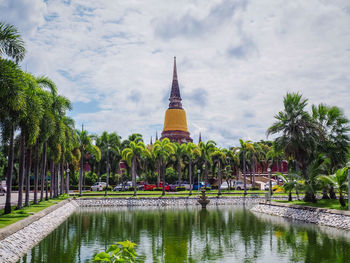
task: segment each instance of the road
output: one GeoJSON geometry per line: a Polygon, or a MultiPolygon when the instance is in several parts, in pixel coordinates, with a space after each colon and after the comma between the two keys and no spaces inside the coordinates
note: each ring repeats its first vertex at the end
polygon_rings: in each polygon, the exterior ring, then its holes
{"type": "MultiPolygon", "coordinates": [[[[11,197],[11,204],[13,205],[17,205],[18,199],[18,192],[12,192],[11,197]]],[[[0,196],[0,209],[3,209],[5,207],[6,195],[0,196]]],[[[29,197],[31,202],[34,198],[34,193],[32,192],[31,191],[29,197]]],[[[23,204],[25,201],[25,193],[23,193],[23,204]]],[[[40,197],[40,193],[39,192],[38,197],[40,197]]]]}

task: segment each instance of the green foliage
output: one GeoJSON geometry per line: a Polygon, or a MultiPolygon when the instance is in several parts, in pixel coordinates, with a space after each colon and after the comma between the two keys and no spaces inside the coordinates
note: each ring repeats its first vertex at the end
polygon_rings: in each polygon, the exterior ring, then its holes
{"type": "Polygon", "coordinates": [[[170,184],[174,183],[177,179],[177,175],[178,175],[174,168],[170,167],[168,167],[167,169],[166,167],[165,176],[165,181],[170,184]]]}
{"type": "Polygon", "coordinates": [[[110,246],[105,252],[101,252],[95,255],[93,259],[94,262],[109,262],[113,263],[120,262],[135,262],[135,258],[137,257],[137,253],[136,253],[134,248],[136,244],[127,240],[122,242],[117,242],[117,243],[110,246]]]}
{"type": "Polygon", "coordinates": [[[186,187],[184,186],[180,186],[176,187],[176,191],[178,192],[187,190],[186,189],[186,187]]]}

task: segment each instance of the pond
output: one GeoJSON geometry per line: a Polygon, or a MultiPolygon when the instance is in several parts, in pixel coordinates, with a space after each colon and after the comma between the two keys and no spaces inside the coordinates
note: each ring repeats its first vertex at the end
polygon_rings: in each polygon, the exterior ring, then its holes
{"type": "Polygon", "coordinates": [[[91,262],[94,254],[105,250],[112,244],[118,241],[130,240],[138,244],[136,250],[139,256],[139,262],[285,262],[350,262],[350,232],[329,228],[321,228],[315,225],[293,222],[280,218],[255,214],[240,206],[213,206],[204,211],[197,207],[133,208],[120,207],[116,208],[80,208],[62,224],[23,257],[20,262],[91,262]]]}

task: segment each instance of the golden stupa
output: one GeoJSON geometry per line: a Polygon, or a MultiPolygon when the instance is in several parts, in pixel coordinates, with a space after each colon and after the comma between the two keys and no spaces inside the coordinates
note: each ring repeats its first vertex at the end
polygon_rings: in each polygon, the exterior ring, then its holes
{"type": "Polygon", "coordinates": [[[163,130],[161,140],[165,138],[169,138],[173,142],[183,143],[192,142],[187,126],[186,113],[182,106],[180,92],[178,83],[176,63],[176,57],[174,57],[174,67],[172,85],[169,101],[169,108],[166,110],[163,130]]]}

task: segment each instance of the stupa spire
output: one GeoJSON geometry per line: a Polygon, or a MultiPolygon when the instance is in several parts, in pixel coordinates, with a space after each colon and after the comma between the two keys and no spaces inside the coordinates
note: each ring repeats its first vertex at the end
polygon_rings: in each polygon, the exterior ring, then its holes
{"type": "Polygon", "coordinates": [[[198,142],[199,144],[202,140],[201,135],[201,131],[199,134],[199,140],[198,142]]]}
{"type": "Polygon", "coordinates": [[[181,101],[182,101],[179,88],[178,81],[177,72],[176,61],[176,57],[174,57],[174,64],[173,75],[172,86],[169,101],[170,99],[169,108],[172,109],[182,109],[182,105],[181,101]]]}

